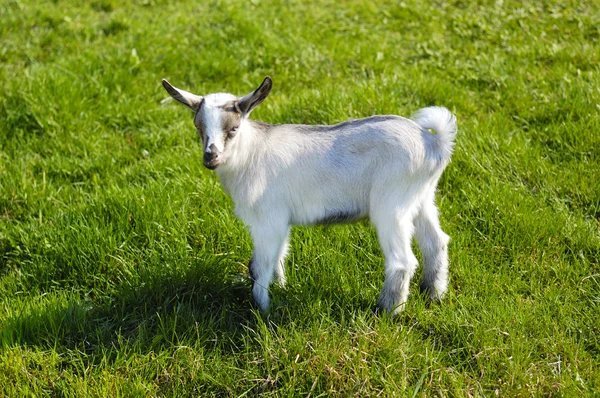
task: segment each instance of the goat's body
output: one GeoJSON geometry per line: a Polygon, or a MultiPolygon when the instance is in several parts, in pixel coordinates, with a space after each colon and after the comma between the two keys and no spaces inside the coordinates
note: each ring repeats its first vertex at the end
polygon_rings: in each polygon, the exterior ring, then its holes
{"type": "Polygon", "coordinates": [[[413,179],[419,182],[426,176],[434,174],[437,168],[441,172],[447,162],[441,161],[435,147],[435,137],[412,120],[394,116],[377,116],[329,126],[283,125],[248,124],[256,136],[253,148],[245,162],[235,164],[236,172],[230,173],[227,164],[217,170],[223,184],[235,202],[237,215],[247,222],[263,215],[277,213],[292,225],[301,224],[305,225],[349,221],[367,217],[370,213],[371,204],[382,196],[379,189],[387,191],[396,187],[402,190],[408,190],[413,179]]]}
{"type": "Polygon", "coordinates": [[[400,311],[407,299],[409,282],[417,266],[417,260],[411,249],[411,238],[415,235],[423,256],[424,269],[421,287],[434,300],[445,294],[448,283],[448,236],[441,230],[435,200],[435,192],[438,180],[450,160],[456,134],[455,117],[445,108],[433,107],[421,109],[412,120],[396,116],[376,116],[328,126],[290,125],[270,125],[249,120],[248,114],[269,95],[272,83],[268,76],[254,92],[241,98],[226,94],[213,94],[201,97],[176,88],[163,80],[163,84],[173,98],[195,111],[194,123],[203,140],[205,166],[216,171],[235,204],[235,213],[248,225],[254,244],[253,257],[250,264],[254,298],[261,310],[266,311],[269,305],[268,289],[274,275],[280,283],[285,283],[284,262],[288,249],[289,226],[347,222],[368,217],[375,226],[385,259],[385,282],[378,302],[381,307],[393,313],[400,311]],[[435,136],[426,129],[436,130],[435,136]]]}
{"type": "MultiPolygon", "coordinates": [[[[414,220],[424,207],[437,222],[437,211],[433,200],[438,179],[449,161],[445,153],[451,153],[452,138],[444,137],[455,130],[451,114],[444,109],[445,124],[435,136],[415,121],[397,116],[378,116],[346,122],[330,126],[276,125],[248,122],[244,132],[247,140],[240,142],[246,155],[234,154],[235,161],[217,169],[221,182],[234,201],[236,215],[248,224],[255,241],[265,239],[273,242],[272,257],[278,252],[275,273],[283,282],[283,255],[286,251],[288,226],[349,222],[369,217],[377,228],[386,256],[394,256],[398,241],[405,240],[401,264],[393,264],[386,268],[408,268],[412,276],[417,261],[409,250],[414,220]]],[[[381,297],[388,309],[396,309],[406,298],[407,292],[397,299],[381,297]]],[[[444,293],[446,281],[436,286],[424,286],[434,297],[444,293]]],[[[449,238],[439,229],[439,221],[437,227],[436,245],[445,247],[449,238]]],[[[266,307],[268,300],[265,289],[256,297],[262,309],[266,307]]],[[[254,258],[254,279],[265,273],[256,271],[261,262],[254,258]]],[[[270,278],[265,278],[258,286],[268,286],[270,278]]]]}

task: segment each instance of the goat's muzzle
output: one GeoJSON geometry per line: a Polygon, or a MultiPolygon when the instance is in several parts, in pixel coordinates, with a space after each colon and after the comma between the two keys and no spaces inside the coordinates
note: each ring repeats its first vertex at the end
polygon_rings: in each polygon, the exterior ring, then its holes
{"type": "Polygon", "coordinates": [[[209,169],[213,170],[219,165],[221,158],[221,153],[217,150],[215,145],[211,144],[209,148],[204,152],[203,158],[204,166],[209,169]]]}

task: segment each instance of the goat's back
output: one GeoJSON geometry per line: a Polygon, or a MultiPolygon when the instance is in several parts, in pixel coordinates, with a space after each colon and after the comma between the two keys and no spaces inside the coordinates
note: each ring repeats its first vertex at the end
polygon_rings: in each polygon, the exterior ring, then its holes
{"type": "Polygon", "coordinates": [[[438,156],[427,156],[434,148],[435,136],[410,119],[386,115],[354,120],[330,126],[290,125],[259,125],[264,136],[260,153],[254,154],[254,162],[248,166],[237,183],[244,185],[235,187],[239,198],[235,202],[251,208],[253,203],[259,204],[263,211],[286,210],[292,224],[309,224],[327,222],[351,221],[368,215],[372,199],[381,190],[409,189],[412,180],[417,185],[430,178],[438,178],[444,165],[440,164],[438,156]]]}

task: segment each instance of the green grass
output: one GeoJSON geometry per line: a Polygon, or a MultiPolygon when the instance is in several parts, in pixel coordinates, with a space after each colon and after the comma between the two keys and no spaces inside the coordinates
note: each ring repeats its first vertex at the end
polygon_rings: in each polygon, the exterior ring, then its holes
{"type": "Polygon", "coordinates": [[[600,3],[590,1],[415,1],[375,3],[366,0],[317,2],[225,1],[98,0],[93,2],[0,0],[0,396],[230,396],[369,395],[400,396],[540,395],[591,396],[600,392],[600,3]],[[366,222],[342,227],[295,228],[287,268],[289,285],[272,289],[272,312],[264,318],[252,307],[247,268],[252,246],[245,228],[232,214],[232,205],[214,174],[202,167],[201,154],[189,112],[173,103],[160,104],[167,95],[160,85],[161,77],[198,94],[220,91],[246,95],[268,75],[273,76],[274,90],[252,117],[274,123],[330,123],[381,113],[409,115],[424,105],[445,105],[457,115],[460,131],[453,161],[440,182],[438,200],[444,230],[450,235],[451,283],[447,298],[431,306],[417,294],[419,274],[415,277],[405,314],[395,319],[372,312],[383,281],[382,257],[373,228],[366,222]]]}

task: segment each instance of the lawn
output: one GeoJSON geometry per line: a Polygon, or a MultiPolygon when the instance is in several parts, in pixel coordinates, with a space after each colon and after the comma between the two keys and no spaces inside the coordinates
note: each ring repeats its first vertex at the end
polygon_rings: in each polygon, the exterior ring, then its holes
{"type": "Polygon", "coordinates": [[[328,396],[528,396],[532,395],[589,396],[600,394],[600,3],[592,1],[431,1],[375,2],[364,0],[315,2],[151,0],[43,1],[0,0],[0,265],[0,396],[328,396]],[[267,122],[325,124],[378,114],[410,115],[423,106],[444,105],[455,113],[460,127],[453,159],[438,187],[442,227],[450,236],[450,290],[442,302],[430,305],[418,292],[419,270],[405,312],[396,319],[373,311],[383,282],[383,257],[370,223],[294,229],[287,265],[288,286],[272,288],[272,310],[263,316],[253,306],[247,267],[253,245],[214,173],[204,168],[191,113],[167,98],[160,79],[198,94],[222,91],[245,95],[268,75],[274,79],[273,92],[251,116],[267,122]]]}

